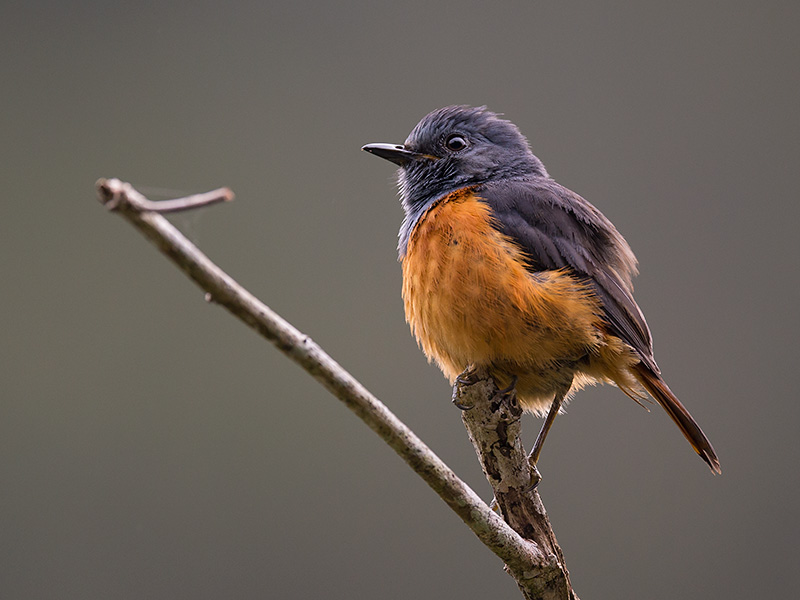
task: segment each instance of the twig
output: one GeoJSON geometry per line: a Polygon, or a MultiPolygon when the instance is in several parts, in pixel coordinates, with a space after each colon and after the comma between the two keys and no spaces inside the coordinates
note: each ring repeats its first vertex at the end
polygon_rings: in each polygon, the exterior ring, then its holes
{"type": "MultiPolygon", "coordinates": [[[[513,528],[488,507],[450,468],[383,404],[314,342],[258,300],[206,257],[158,212],[182,210],[214,202],[231,200],[234,194],[225,188],[204,194],[171,201],[151,202],[135,190],[132,186],[117,179],[99,179],[96,185],[100,202],[125,217],[206,292],[206,297],[221,305],[274,344],[338,398],[394,449],[458,515],[484,544],[505,562],[507,569],[517,582],[526,598],[573,598],[561,555],[549,525],[543,533],[536,527],[521,526],[526,539],[515,531],[520,525],[519,510],[513,509],[520,486],[514,485],[508,490],[495,487],[492,463],[480,450],[482,464],[495,490],[500,506],[513,528]]],[[[486,426],[477,417],[493,410],[489,402],[496,394],[496,388],[490,380],[485,387],[473,386],[462,392],[471,395],[476,408],[468,412],[464,422],[475,421],[474,426],[468,425],[471,437],[479,440],[476,449],[488,439],[475,429],[486,426]]],[[[521,462],[516,468],[524,469],[521,462]]]]}
{"type": "Polygon", "coordinates": [[[235,194],[228,188],[221,188],[208,192],[171,200],[155,201],[149,200],[131,186],[116,179],[106,180],[102,179],[95,183],[99,191],[102,187],[104,196],[101,200],[109,210],[115,210],[120,202],[126,201],[137,208],[141,212],[145,211],[161,213],[177,212],[201,207],[221,202],[229,202],[234,200],[235,194]]]}

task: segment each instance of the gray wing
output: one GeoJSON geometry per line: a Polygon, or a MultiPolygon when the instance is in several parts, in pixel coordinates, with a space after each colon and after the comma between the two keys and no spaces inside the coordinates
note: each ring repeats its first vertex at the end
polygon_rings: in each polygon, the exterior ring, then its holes
{"type": "Polygon", "coordinates": [[[534,179],[494,182],[483,185],[476,191],[492,209],[496,228],[516,242],[527,255],[531,272],[567,268],[591,285],[602,304],[603,312],[611,333],[620,338],[634,349],[645,364],[658,374],[659,370],[654,360],[651,335],[643,315],[632,295],[632,278],[636,273],[636,260],[628,245],[607,218],[583,198],[552,180],[544,177],[534,179]]]}

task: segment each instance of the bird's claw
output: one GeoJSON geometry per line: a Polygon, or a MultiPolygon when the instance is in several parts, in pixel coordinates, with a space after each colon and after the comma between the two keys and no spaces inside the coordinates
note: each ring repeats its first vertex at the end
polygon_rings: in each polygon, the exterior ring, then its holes
{"type": "Polygon", "coordinates": [[[542,477],[535,463],[530,463],[531,471],[531,475],[530,482],[527,488],[525,490],[527,494],[535,490],[538,486],[542,479],[542,477]]]}
{"type": "Polygon", "coordinates": [[[474,404],[465,404],[459,398],[462,387],[473,385],[478,382],[475,376],[475,371],[473,367],[469,367],[455,378],[453,387],[452,402],[459,410],[465,411],[474,408],[474,404]]]}
{"type": "Polygon", "coordinates": [[[506,387],[497,391],[498,395],[508,396],[515,392],[516,385],[518,381],[518,376],[513,374],[510,384],[506,387]]]}
{"type": "Polygon", "coordinates": [[[453,389],[452,402],[457,409],[464,411],[474,408],[474,404],[466,404],[461,401],[459,397],[460,395],[460,388],[457,381],[453,389]]]}

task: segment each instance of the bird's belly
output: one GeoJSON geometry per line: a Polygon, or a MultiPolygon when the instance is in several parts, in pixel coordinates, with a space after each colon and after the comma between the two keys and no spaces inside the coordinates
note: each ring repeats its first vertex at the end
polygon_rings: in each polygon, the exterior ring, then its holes
{"type": "Polygon", "coordinates": [[[532,408],[551,399],[554,391],[573,376],[576,363],[596,351],[602,340],[597,300],[584,284],[565,271],[546,271],[533,274],[526,268],[524,256],[514,242],[491,226],[491,208],[467,190],[453,194],[428,210],[413,231],[403,261],[403,296],[407,321],[426,355],[437,363],[451,381],[468,366],[488,367],[502,378],[519,377],[517,388],[521,400],[532,408]]]}

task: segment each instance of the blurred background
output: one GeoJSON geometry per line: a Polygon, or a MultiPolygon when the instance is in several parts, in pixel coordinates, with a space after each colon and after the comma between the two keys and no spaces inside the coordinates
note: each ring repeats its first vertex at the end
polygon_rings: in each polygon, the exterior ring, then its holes
{"type": "MultiPolygon", "coordinates": [[[[645,412],[612,387],[585,390],[557,422],[541,459],[541,491],[579,595],[585,598],[723,598],[790,597],[797,590],[799,412],[795,382],[800,297],[797,171],[800,154],[798,4],[794,2],[437,2],[208,3],[6,2],[0,8],[0,179],[4,195],[1,214],[0,595],[4,598],[518,598],[518,590],[499,562],[391,450],[306,374],[204,296],[129,225],[97,204],[93,184],[98,177],[122,177],[156,200],[230,185],[238,200],[171,219],[221,267],[322,346],[362,381],[488,501],[491,496],[441,374],[426,362],[404,323],[395,246],[401,215],[390,164],[358,150],[367,142],[401,142],[422,115],[447,103],[485,104],[518,124],[553,177],[599,206],[627,238],[642,264],[636,294],[654,333],[656,356],[667,380],[706,431],[721,457],[724,475],[714,478],[662,411],[645,412]]],[[[526,416],[523,433],[529,446],[540,423],[526,416]]]]}

